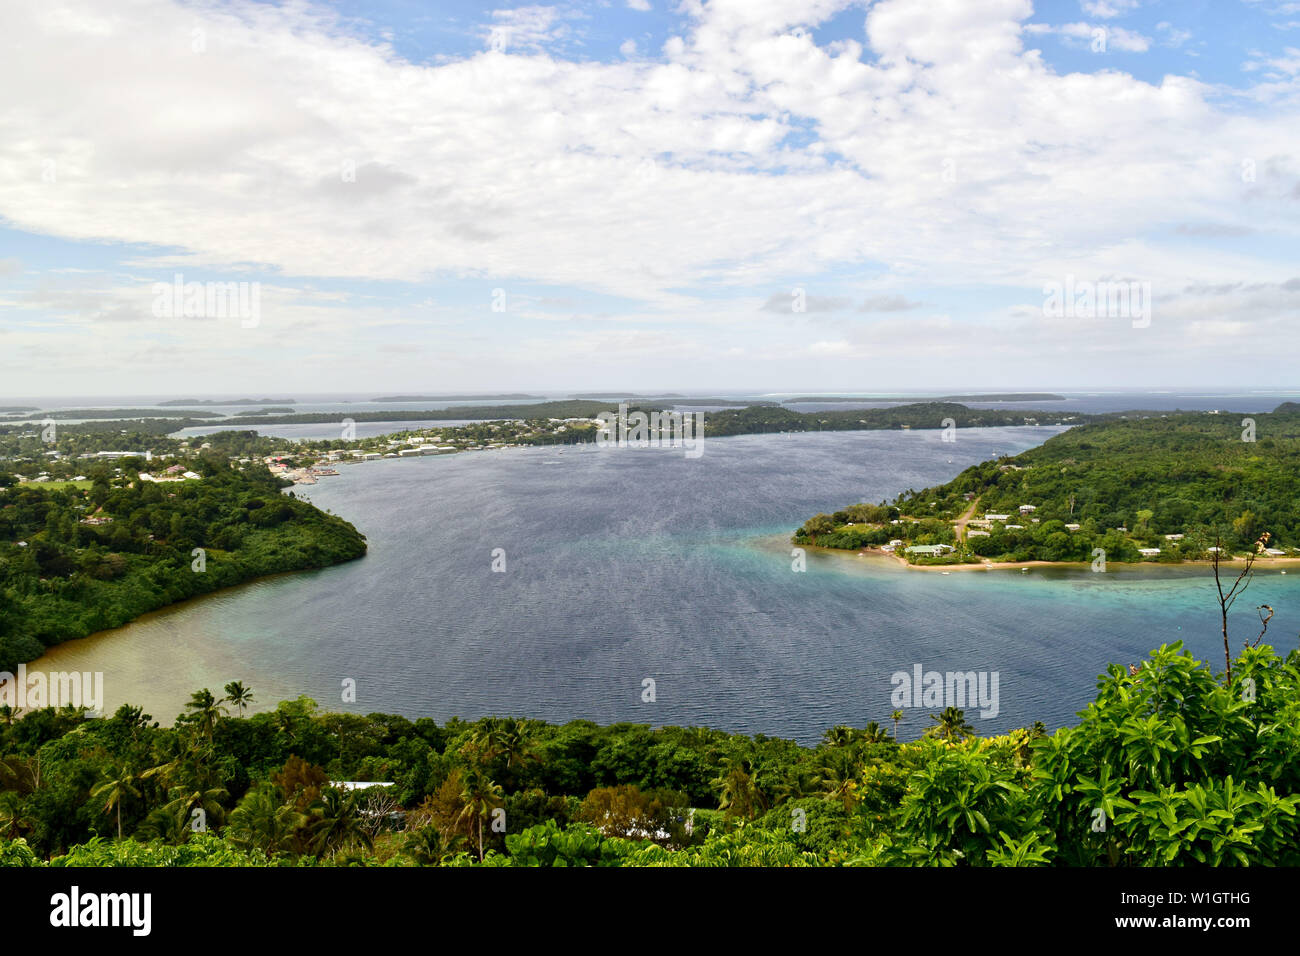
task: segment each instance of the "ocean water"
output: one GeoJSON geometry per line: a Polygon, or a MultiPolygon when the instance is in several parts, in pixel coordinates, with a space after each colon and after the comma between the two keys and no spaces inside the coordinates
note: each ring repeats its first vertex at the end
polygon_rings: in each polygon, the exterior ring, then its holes
{"type": "MultiPolygon", "coordinates": [[[[972,463],[1038,445],[1058,428],[962,429],[955,443],[942,443],[939,431],[807,433],[707,439],[697,460],[671,449],[527,448],[361,464],[295,492],[353,522],[370,540],[369,556],[345,566],[261,580],[158,612],[122,628],[57,647],[30,668],[104,671],[109,710],[128,700],[169,722],[193,690],[239,679],[252,686],[261,706],[304,693],[328,709],[449,718],[492,714],[706,726],[814,741],[833,724],[888,723],[893,673],[926,670],[998,673],[997,716],[966,712],[980,733],[997,732],[1041,720],[1051,728],[1074,722],[1108,663],[1135,663],[1160,643],[1179,640],[1211,663],[1223,658],[1208,570],[1150,569],[920,572],[851,554],[809,552],[805,572],[793,571],[789,535],[807,516],[945,481],[972,463]],[[343,701],[344,681],[355,681],[356,702],[343,701]],[[645,680],[654,680],[654,701],[645,700],[645,680]]],[[[1253,607],[1267,602],[1277,609],[1269,634],[1289,650],[1300,627],[1300,574],[1262,570],[1233,615],[1234,645],[1259,631],[1253,607]]],[[[914,738],[928,725],[934,707],[907,709],[899,735],[914,738]]]]}

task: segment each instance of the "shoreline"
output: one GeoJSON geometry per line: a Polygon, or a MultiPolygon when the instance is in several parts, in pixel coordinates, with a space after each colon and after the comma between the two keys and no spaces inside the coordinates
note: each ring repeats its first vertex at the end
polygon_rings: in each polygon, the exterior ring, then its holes
{"type": "MultiPolygon", "coordinates": [[[[826,554],[835,554],[847,557],[865,557],[874,561],[887,562],[907,570],[930,572],[961,572],[1039,568],[1056,568],[1086,570],[1091,567],[1091,562],[1030,560],[1009,562],[988,560],[974,563],[923,565],[912,564],[899,555],[876,548],[844,549],[805,544],[797,545],[793,547],[800,547],[826,554]]],[[[1213,568],[1212,560],[1182,560],[1175,562],[1143,561],[1135,562],[1107,561],[1107,567],[1116,566],[1124,570],[1137,571],[1152,569],[1188,569],[1213,568]]],[[[1262,570],[1271,567],[1283,570],[1293,567],[1300,567],[1300,557],[1266,557],[1255,560],[1254,570],[1262,570]]],[[[1246,559],[1241,557],[1233,557],[1222,562],[1223,566],[1240,570],[1246,559]]]]}

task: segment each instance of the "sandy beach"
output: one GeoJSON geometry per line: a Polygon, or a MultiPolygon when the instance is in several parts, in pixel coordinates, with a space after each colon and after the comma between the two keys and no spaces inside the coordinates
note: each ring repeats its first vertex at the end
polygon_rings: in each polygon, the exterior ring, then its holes
{"type": "MultiPolygon", "coordinates": [[[[938,565],[919,565],[910,563],[903,556],[877,548],[845,549],[829,548],[805,544],[800,546],[819,552],[891,562],[909,570],[931,572],[958,572],[1000,570],[1018,570],[1024,568],[1061,568],[1081,570],[1090,568],[1091,562],[1048,561],[1036,560],[1011,562],[987,560],[973,563],[938,565]]],[[[1184,560],[1176,562],[1147,561],[1133,562],[1107,561],[1107,567],[1118,567],[1128,570],[1172,568],[1211,568],[1213,562],[1184,560]]],[[[1260,571],[1271,569],[1282,570],[1300,566],[1300,557],[1281,557],[1265,556],[1255,560],[1254,569],[1260,571]]],[[[1235,557],[1221,561],[1221,567],[1239,572],[1245,563],[1245,557],[1235,557]]]]}

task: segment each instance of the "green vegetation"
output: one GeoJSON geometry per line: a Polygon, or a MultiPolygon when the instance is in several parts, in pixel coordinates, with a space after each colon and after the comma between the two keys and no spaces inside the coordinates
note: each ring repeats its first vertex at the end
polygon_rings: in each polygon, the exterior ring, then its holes
{"type": "MultiPolygon", "coordinates": [[[[888,408],[799,413],[781,407],[774,403],[752,403],[721,399],[636,399],[633,407],[648,412],[666,407],[704,404],[734,406],[706,413],[706,434],[713,436],[783,431],[848,430],[899,428],[943,428],[945,418],[953,418],[958,427],[1036,424],[1072,424],[1104,417],[1072,413],[1026,410],[975,410],[950,402],[926,402],[888,408]]],[[[605,400],[573,399],[514,405],[459,406],[440,409],[303,413],[269,416],[240,416],[228,418],[221,424],[244,425],[335,423],[346,417],[356,421],[431,421],[469,419],[487,421],[593,418],[601,412],[615,410],[619,398],[605,400]]]]}
{"type": "MultiPolygon", "coordinates": [[[[596,441],[596,426],[589,420],[599,413],[614,410],[618,400],[601,401],[554,401],[523,405],[491,405],[416,411],[362,411],[342,413],[294,413],[288,408],[262,408],[220,421],[219,426],[264,426],[278,424],[329,424],[339,427],[339,439],[258,438],[255,432],[226,430],[190,440],[174,436],[183,428],[213,424],[200,418],[83,421],[49,430],[34,424],[0,424],[0,472],[7,467],[27,478],[77,479],[87,466],[83,460],[108,452],[152,453],[155,457],[196,454],[195,446],[210,446],[238,462],[245,458],[283,456],[307,466],[328,452],[392,453],[430,443],[450,445],[452,450],[468,450],[494,444],[576,444],[596,441]],[[344,417],[354,421],[446,421],[472,418],[470,424],[435,426],[361,438],[343,439],[344,417]]],[[[1099,419],[1095,416],[1030,411],[976,411],[952,403],[926,403],[883,409],[798,413],[770,403],[705,412],[705,435],[720,436],[759,433],[944,427],[950,419],[957,427],[1077,423],[1099,419]]],[[[640,400],[629,411],[655,412],[664,405],[702,403],[737,406],[743,403],[720,399],[640,400]]]]}
{"type": "Polygon", "coordinates": [[[912,396],[902,399],[897,396],[805,396],[783,399],[783,403],[841,403],[864,402],[903,402],[912,403],[929,401],[942,402],[975,402],[982,403],[1005,402],[1046,401],[1066,401],[1064,396],[1051,393],[992,393],[984,394],[945,396],[936,398],[923,398],[912,396]]]}
{"type": "Polygon", "coordinates": [[[291,405],[296,404],[296,400],[291,398],[272,399],[268,398],[257,399],[246,398],[234,400],[214,400],[180,399],[158,402],[159,407],[186,406],[231,406],[276,404],[285,405],[291,405]]]}
{"type": "Polygon", "coordinates": [[[627,395],[623,398],[612,397],[609,401],[615,404],[621,401],[639,407],[644,410],[661,410],[675,407],[686,408],[705,406],[712,406],[720,408],[747,407],[776,407],[777,403],[773,401],[751,400],[738,400],[712,397],[648,396],[627,395]]]}
{"type": "Polygon", "coordinates": [[[454,401],[520,401],[532,399],[541,399],[545,396],[534,395],[523,393],[507,393],[503,394],[483,395],[448,394],[440,395],[410,395],[382,396],[372,400],[376,403],[400,403],[454,401]]]}
{"type": "MultiPolygon", "coordinates": [[[[87,483],[13,484],[12,476],[0,476],[0,670],[10,670],[60,642],[121,625],[151,610],[267,574],[322,567],[364,555],[364,538],[350,524],[280,492],[281,482],[260,465],[243,471],[232,470],[222,456],[192,459],[177,467],[198,469],[202,480],[153,483],[137,477],[147,467],[141,458],[122,459],[119,477],[104,464],[94,465],[87,483]]],[[[160,474],[175,462],[157,459],[147,466],[160,474]]]]}
{"type": "Polygon", "coordinates": [[[943,486],[901,494],[893,503],[851,506],[835,513],[813,516],[794,535],[795,542],[834,548],[875,547],[895,539],[907,545],[950,544],[959,550],[942,561],[1005,560],[1092,561],[1096,549],[1104,549],[1108,561],[1176,561],[1206,559],[1214,546],[1229,552],[1251,552],[1266,531],[1271,546],[1290,555],[1300,548],[1300,516],[1293,493],[1300,470],[1300,407],[1288,402],[1271,413],[1253,416],[1255,441],[1242,440],[1246,430],[1239,415],[1188,413],[1110,419],[1073,428],[1022,454],[974,465],[943,486]],[[969,515],[964,540],[958,541],[956,521],[969,515]],[[1159,555],[1143,555],[1138,549],[1159,549],[1159,555]]]}
{"type": "Polygon", "coordinates": [[[563,400],[514,405],[457,406],[452,408],[419,410],[355,411],[324,413],[304,413],[265,417],[232,417],[222,424],[251,425],[340,422],[345,417],[357,422],[375,421],[462,420],[492,420],[497,421],[511,419],[532,420],[552,418],[591,417],[610,408],[608,402],[563,400]]]}
{"type": "Polygon", "coordinates": [[[1021,409],[1015,411],[970,409],[963,405],[949,402],[924,402],[883,408],[869,408],[833,411],[796,412],[780,407],[755,407],[706,413],[705,434],[709,437],[755,433],[900,429],[943,429],[949,419],[958,427],[1022,426],[1028,424],[1074,424],[1098,420],[1104,417],[1085,414],[1021,409]]]}
{"type": "MultiPolygon", "coordinates": [[[[252,716],[240,716],[253,693],[233,682],[222,699],[200,690],[170,729],[126,705],[109,719],[89,720],[69,708],[0,718],[0,865],[266,866],[271,865],[766,866],[1059,866],[1300,865],[1300,651],[1281,656],[1268,646],[1245,649],[1223,679],[1175,644],[1159,648],[1137,669],[1111,665],[1077,726],[1048,735],[1041,726],[980,739],[955,707],[930,716],[925,736],[902,744],[881,725],[831,728],[817,747],[709,730],[578,721],[559,726],[514,717],[437,723],[388,715],[321,714],[305,697],[252,716]],[[389,781],[393,786],[343,790],[332,782],[389,781]]],[[[889,714],[895,728],[925,719],[914,712],[889,714]]]]}
{"type": "MultiPolygon", "coordinates": [[[[98,419],[110,419],[125,420],[158,415],[158,409],[104,408],[94,409],[66,409],[41,412],[31,417],[36,418],[55,420],[98,419]]],[[[183,413],[187,418],[198,419],[221,418],[223,413],[206,410],[188,410],[183,413]]],[[[178,427],[175,419],[171,419],[173,427],[178,427]]]]}

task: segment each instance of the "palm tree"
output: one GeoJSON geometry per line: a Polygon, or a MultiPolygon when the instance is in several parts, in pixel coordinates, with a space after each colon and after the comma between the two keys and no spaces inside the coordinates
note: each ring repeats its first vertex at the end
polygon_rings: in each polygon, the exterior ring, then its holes
{"type": "Polygon", "coordinates": [[[32,761],[18,756],[0,757],[0,789],[16,791],[22,793],[31,793],[36,787],[36,777],[32,761]]]}
{"type": "Polygon", "coordinates": [[[815,793],[818,785],[816,778],[802,765],[795,765],[783,778],[777,785],[774,791],[777,805],[786,802],[803,798],[815,793]]]}
{"type": "Polygon", "coordinates": [[[827,800],[834,800],[840,802],[846,812],[851,811],[857,799],[858,781],[861,774],[860,768],[850,752],[843,750],[831,750],[826,755],[813,780],[827,800]]]}
{"type": "Polygon", "coordinates": [[[496,754],[504,758],[506,770],[513,770],[537,759],[535,751],[537,722],[532,720],[513,718],[503,718],[494,729],[492,740],[496,754]]]}
{"type": "Polygon", "coordinates": [[[185,707],[197,721],[198,725],[203,736],[211,741],[217,719],[225,712],[220,702],[209,689],[205,688],[200,691],[194,692],[185,707]]]}
{"type": "Polygon", "coordinates": [[[975,729],[966,721],[963,710],[953,707],[947,707],[938,715],[929,715],[935,723],[926,733],[951,742],[955,738],[959,740],[975,735],[975,729]]]}
{"type": "Polygon", "coordinates": [[[462,835],[456,834],[446,839],[436,826],[427,825],[408,832],[403,843],[403,852],[415,862],[423,866],[437,866],[464,839],[462,835]]]}
{"type": "Polygon", "coordinates": [[[223,699],[237,707],[238,715],[242,717],[246,708],[253,703],[253,693],[239,681],[233,681],[225,685],[224,689],[227,696],[223,699]]]}
{"type": "Polygon", "coordinates": [[[248,792],[238,806],[231,812],[227,829],[232,841],[240,846],[257,848],[270,855],[291,846],[295,832],[306,822],[306,818],[297,812],[293,806],[281,804],[272,786],[264,785],[248,792]]]}
{"type": "Polygon", "coordinates": [[[858,731],[845,725],[837,725],[824,732],[823,743],[828,747],[836,748],[851,746],[857,739],[858,731]]]}
{"type": "Polygon", "coordinates": [[[890,718],[894,725],[894,739],[898,740],[898,726],[904,717],[904,712],[900,709],[895,709],[891,714],[890,718]]]}
{"type": "Polygon", "coordinates": [[[147,816],[137,832],[137,837],[145,839],[159,839],[167,845],[178,845],[187,841],[190,831],[189,822],[183,810],[176,812],[167,806],[154,808],[147,816]]]}
{"type": "Polygon", "coordinates": [[[503,792],[501,787],[476,770],[471,770],[465,774],[461,797],[463,807],[458,817],[477,821],[478,856],[481,863],[484,859],[483,830],[483,822],[501,803],[503,792]]]}
{"type": "Polygon", "coordinates": [[[191,819],[194,809],[201,809],[205,819],[211,820],[213,825],[218,825],[224,820],[224,809],[220,801],[229,796],[228,791],[221,786],[205,787],[201,782],[194,782],[187,786],[174,787],[169,794],[172,798],[166,805],[166,809],[182,816],[187,820],[191,819]]]}
{"type": "Polygon", "coordinates": [[[867,743],[882,743],[889,740],[888,733],[874,721],[868,723],[861,732],[861,739],[867,743]]]}
{"type": "Polygon", "coordinates": [[[138,778],[124,767],[119,767],[116,772],[104,771],[102,782],[90,791],[91,798],[107,797],[103,812],[110,813],[116,806],[117,837],[120,841],[122,837],[121,810],[122,800],[127,796],[140,797],[140,792],[135,785],[138,778]]]}
{"type": "Polygon", "coordinates": [[[123,703],[117,710],[111,719],[115,722],[124,725],[130,729],[133,738],[138,737],[140,730],[148,726],[151,717],[143,712],[141,707],[123,703]]]}
{"type": "Polygon", "coordinates": [[[180,773],[188,757],[188,752],[180,735],[169,735],[160,739],[158,747],[160,763],[144,771],[140,778],[145,779],[157,778],[165,790],[180,773]]]}
{"type": "Polygon", "coordinates": [[[739,816],[745,819],[753,819],[758,813],[766,808],[766,799],[748,771],[743,761],[733,761],[724,775],[712,781],[713,786],[720,788],[721,794],[719,809],[724,811],[728,817],[739,816]]]}
{"type": "Polygon", "coordinates": [[[30,830],[37,822],[27,813],[22,794],[14,790],[0,791],[0,835],[7,839],[16,839],[22,830],[30,830]]]}
{"type": "Polygon", "coordinates": [[[361,843],[368,849],[373,848],[373,839],[365,829],[356,793],[342,791],[335,788],[328,788],[323,792],[314,812],[315,818],[311,825],[313,850],[318,854],[333,853],[356,843],[361,843]]]}

